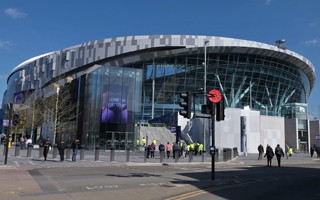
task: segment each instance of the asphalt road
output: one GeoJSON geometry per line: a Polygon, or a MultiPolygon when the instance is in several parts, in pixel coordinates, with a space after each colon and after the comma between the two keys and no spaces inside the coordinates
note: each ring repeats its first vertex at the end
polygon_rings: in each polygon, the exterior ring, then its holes
{"type": "Polygon", "coordinates": [[[0,167],[0,200],[18,199],[29,200],[41,199],[51,200],[56,199],[72,200],[77,199],[81,200],[112,199],[118,200],[135,199],[143,200],[148,199],[195,199],[199,200],[206,199],[257,199],[261,200],[268,199],[294,200],[299,199],[307,200],[320,199],[320,159],[312,159],[307,156],[296,156],[288,159],[283,159],[282,167],[275,167],[275,159],[272,167],[266,167],[266,160],[256,160],[257,155],[251,155],[247,157],[241,156],[230,162],[220,162],[216,164],[215,180],[211,181],[211,163],[169,163],[162,165],[158,163],[120,163],[102,166],[90,163],[80,165],[58,164],[54,162],[50,168],[50,163],[44,166],[36,167],[31,164],[27,166],[27,162],[21,167],[12,166],[0,167]]]}

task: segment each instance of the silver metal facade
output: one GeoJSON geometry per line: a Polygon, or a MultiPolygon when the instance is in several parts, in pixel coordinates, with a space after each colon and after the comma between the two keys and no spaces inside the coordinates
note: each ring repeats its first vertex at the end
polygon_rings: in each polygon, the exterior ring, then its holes
{"type": "MultiPolygon", "coordinates": [[[[253,102],[258,110],[265,110],[272,109],[276,112],[281,112],[281,107],[286,103],[293,103],[291,99],[296,95],[293,102],[306,103],[315,82],[315,68],[309,60],[302,56],[289,50],[285,50],[272,45],[252,41],[222,37],[186,35],[148,35],[144,36],[134,36],[111,38],[92,41],[57,51],[52,52],[32,58],[22,63],[13,69],[8,79],[8,87],[3,103],[12,102],[14,93],[40,88],[46,89],[52,87],[52,83],[56,82],[56,78],[67,76],[77,78],[84,74],[89,73],[101,65],[107,66],[132,67],[138,66],[145,69],[145,78],[149,72],[147,68],[152,66],[150,70],[156,70],[158,66],[183,66],[183,73],[185,77],[184,84],[188,82],[188,78],[196,72],[199,72],[195,82],[191,84],[203,83],[202,59],[204,52],[204,45],[207,40],[208,64],[208,81],[215,79],[214,83],[209,83],[207,91],[212,87],[217,87],[222,91],[228,107],[240,107],[253,102]],[[292,79],[295,88],[285,88],[289,85],[281,85],[283,81],[292,79]],[[261,78],[253,77],[257,74],[264,74],[268,76],[261,84],[261,78]],[[278,73],[282,73],[282,77],[270,82],[272,76],[276,77],[278,73]],[[265,94],[264,100],[258,100],[261,93],[265,94]],[[268,71],[269,66],[278,68],[273,71],[268,71]],[[242,75],[236,73],[240,67],[243,71],[242,75]],[[219,75],[219,69],[225,69],[224,73],[219,75]],[[256,72],[249,75],[244,71],[256,72]],[[245,103],[238,103],[246,98],[245,103]],[[247,97],[253,93],[255,97],[247,97]],[[260,84],[264,87],[254,87],[260,84]],[[226,79],[235,79],[230,81],[226,79]]],[[[166,84],[166,80],[162,81],[156,77],[150,78],[158,84],[166,84]]],[[[152,90],[160,92],[163,87],[157,88],[149,84],[152,90]]],[[[152,95],[151,103],[156,103],[157,96],[152,95]]],[[[182,89],[173,91],[176,96],[182,89]]],[[[155,112],[157,108],[153,106],[151,113],[155,112]]],[[[193,90],[199,88],[202,84],[198,84],[193,90]]],[[[189,86],[183,89],[190,90],[189,86]]],[[[147,78],[144,82],[148,82],[147,78]]]]}

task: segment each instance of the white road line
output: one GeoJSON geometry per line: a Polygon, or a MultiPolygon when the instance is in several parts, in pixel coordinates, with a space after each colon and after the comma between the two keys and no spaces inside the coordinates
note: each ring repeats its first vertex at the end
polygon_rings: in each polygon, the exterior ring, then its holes
{"type": "Polygon", "coordinates": [[[31,161],[28,162],[32,165],[36,165],[31,161]]]}

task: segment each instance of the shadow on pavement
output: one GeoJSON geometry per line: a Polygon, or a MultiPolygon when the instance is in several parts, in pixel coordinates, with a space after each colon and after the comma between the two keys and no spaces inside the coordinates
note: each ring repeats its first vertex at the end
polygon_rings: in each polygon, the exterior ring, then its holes
{"type": "Polygon", "coordinates": [[[146,173],[131,173],[126,175],[118,174],[106,174],[105,176],[119,177],[124,178],[139,177],[143,178],[144,177],[159,177],[162,175],[158,175],[146,173]]]}
{"type": "MultiPolygon", "coordinates": [[[[214,199],[214,197],[218,197],[231,200],[240,200],[244,199],[247,200],[252,199],[256,200],[271,199],[291,200],[296,199],[306,199],[311,200],[316,199],[320,199],[320,167],[316,161],[316,168],[288,167],[264,167],[260,166],[246,167],[234,169],[229,168],[222,171],[215,171],[215,180],[211,180],[211,172],[179,173],[179,175],[185,176],[194,180],[194,181],[177,180],[172,183],[177,184],[188,184],[199,188],[199,195],[203,195],[203,191],[206,191],[207,199],[214,199]]],[[[193,192],[189,194],[194,197],[197,193],[193,192]]],[[[184,195],[188,198],[188,193],[184,195]]]]}

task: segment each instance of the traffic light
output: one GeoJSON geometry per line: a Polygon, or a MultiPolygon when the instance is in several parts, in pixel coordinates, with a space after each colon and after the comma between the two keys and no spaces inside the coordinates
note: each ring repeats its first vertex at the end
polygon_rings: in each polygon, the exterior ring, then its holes
{"type": "Polygon", "coordinates": [[[223,121],[225,117],[224,109],[225,111],[224,105],[224,101],[222,97],[221,100],[217,103],[216,104],[216,121],[223,121]]]}
{"type": "Polygon", "coordinates": [[[208,98],[207,103],[206,105],[202,105],[201,108],[201,113],[204,114],[213,114],[215,110],[215,106],[213,102],[211,102],[208,98]]]}
{"type": "Polygon", "coordinates": [[[20,118],[19,120],[19,115],[18,114],[14,114],[13,117],[12,121],[12,125],[15,126],[19,124],[20,118]]]}
{"type": "Polygon", "coordinates": [[[191,107],[192,101],[191,94],[192,96],[191,92],[185,92],[187,93],[182,93],[180,94],[180,98],[184,99],[179,104],[183,109],[179,111],[179,114],[183,116],[185,118],[186,118],[190,119],[191,117],[191,107]]]}

